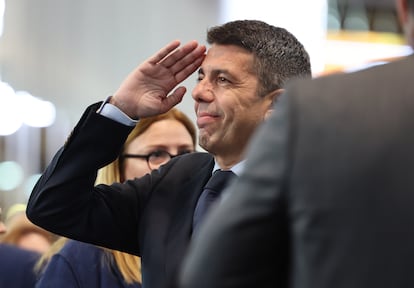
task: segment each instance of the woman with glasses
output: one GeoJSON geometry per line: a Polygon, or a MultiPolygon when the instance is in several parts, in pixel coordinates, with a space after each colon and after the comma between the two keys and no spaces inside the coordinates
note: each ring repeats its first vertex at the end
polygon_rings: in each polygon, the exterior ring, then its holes
{"type": "MultiPolygon", "coordinates": [[[[36,287],[58,287],[62,288],[69,287],[102,287],[141,287],[140,257],[115,250],[111,250],[65,238],[60,238],[48,252],[44,254],[37,264],[37,270],[40,276],[36,287]]],[[[120,182],[137,177],[141,177],[164,164],[172,158],[182,154],[194,152],[196,144],[196,132],[194,124],[185,114],[175,108],[166,113],[152,117],[141,119],[128,137],[118,158],[110,164],[99,170],[96,182],[108,184],[115,182],[120,182]]]]}

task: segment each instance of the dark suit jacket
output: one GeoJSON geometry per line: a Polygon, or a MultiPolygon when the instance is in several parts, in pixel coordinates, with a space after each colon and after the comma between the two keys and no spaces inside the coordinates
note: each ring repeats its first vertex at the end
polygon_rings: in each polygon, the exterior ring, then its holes
{"type": "Polygon", "coordinates": [[[142,256],[143,287],[165,287],[174,282],[192,233],[192,219],[195,206],[204,185],[210,177],[214,164],[214,158],[208,153],[194,153],[174,158],[158,171],[144,177],[121,184],[94,186],[97,169],[109,163],[116,158],[127,136],[132,128],[123,125],[95,113],[100,103],[90,106],[63,147],[56,155],[34,188],[27,207],[28,218],[36,224],[55,233],[78,240],[142,256]]]}
{"type": "Polygon", "coordinates": [[[36,277],[34,267],[36,263],[40,256],[38,253],[31,251],[22,249],[15,246],[0,243],[0,287],[4,288],[8,287],[19,288],[34,288],[36,281],[36,277]]]}
{"type": "Polygon", "coordinates": [[[297,82],[287,88],[287,92],[277,104],[273,115],[256,136],[247,155],[245,170],[227,192],[227,197],[211,213],[192,243],[182,278],[182,288],[227,287],[371,288],[414,287],[414,55],[403,60],[352,74],[330,76],[310,81],[297,82]]]}

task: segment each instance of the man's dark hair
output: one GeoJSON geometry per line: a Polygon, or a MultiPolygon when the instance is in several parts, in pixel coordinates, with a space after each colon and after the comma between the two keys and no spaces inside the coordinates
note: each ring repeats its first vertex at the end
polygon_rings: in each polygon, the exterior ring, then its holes
{"type": "Polygon", "coordinates": [[[311,71],[310,58],[303,45],[297,39],[297,38],[285,29],[273,26],[261,21],[253,20],[237,20],[218,26],[212,27],[207,34],[207,41],[209,44],[230,45],[235,45],[243,48],[250,52],[254,55],[254,68],[259,80],[260,85],[259,90],[259,95],[263,96],[270,92],[283,87],[288,80],[298,77],[311,77],[311,71]]]}

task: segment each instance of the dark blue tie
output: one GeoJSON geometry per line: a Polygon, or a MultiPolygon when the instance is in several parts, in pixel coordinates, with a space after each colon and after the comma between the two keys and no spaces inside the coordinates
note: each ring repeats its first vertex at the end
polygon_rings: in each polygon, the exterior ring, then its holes
{"type": "Polygon", "coordinates": [[[232,178],[236,176],[232,171],[228,170],[225,171],[221,170],[216,170],[212,176],[206,184],[199,199],[196,207],[194,212],[193,223],[193,232],[194,234],[203,220],[213,202],[217,199],[228,183],[232,178]]]}

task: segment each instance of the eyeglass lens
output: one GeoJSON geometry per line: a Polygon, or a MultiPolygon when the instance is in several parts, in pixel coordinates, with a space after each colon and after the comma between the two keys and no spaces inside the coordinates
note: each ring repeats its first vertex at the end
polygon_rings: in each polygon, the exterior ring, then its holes
{"type": "Polygon", "coordinates": [[[160,165],[164,164],[170,160],[172,158],[170,154],[166,151],[160,150],[161,151],[156,151],[150,154],[148,158],[148,164],[151,170],[158,169],[160,165]]]}

